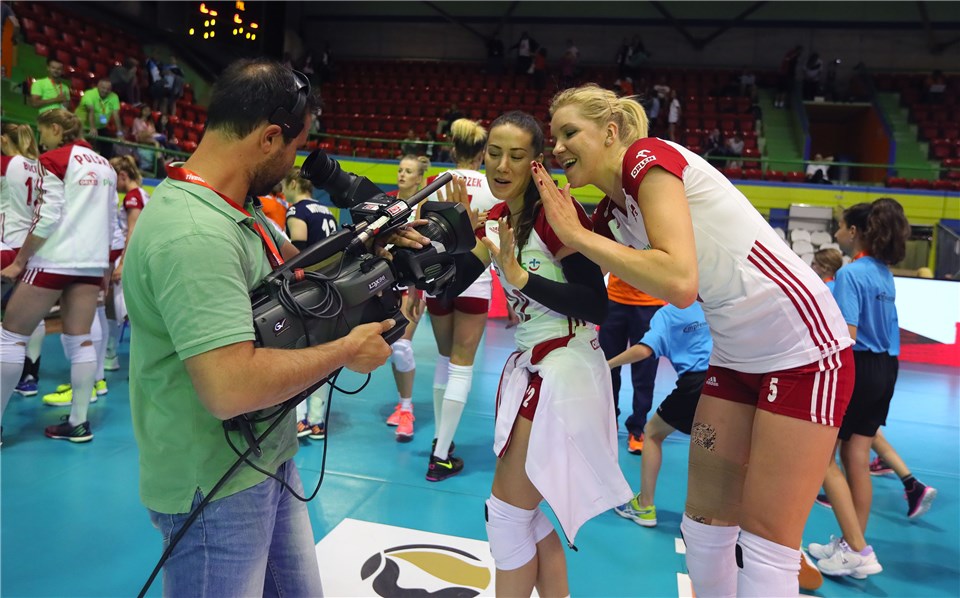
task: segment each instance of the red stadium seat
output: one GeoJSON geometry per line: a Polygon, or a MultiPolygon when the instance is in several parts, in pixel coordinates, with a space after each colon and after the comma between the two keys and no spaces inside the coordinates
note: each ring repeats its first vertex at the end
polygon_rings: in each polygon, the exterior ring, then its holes
{"type": "Polygon", "coordinates": [[[738,167],[727,167],[722,169],[723,174],[730,179],[739,179],[743,178],[743,170],[738,167]]]}
{"type": "Polygon", "coordinates": [[[906,179],[901,177],[889,177],[886,181],[886,186],[892,188],[908,188],[908,183],[906,179]]]}
{"type": "Polygon", "coordinates": [[[919,179],[915,178],[908,181],[909,188],[914,189],[931,189],[932,185],[931,181],[924,179],[919,179]]]}
{"type": "Polygon", "coordinates": [[[785,181],[785,176],[782,171],[772,170],[768,170],[765,175],[766,180],[773,181],[785,181]]]}
{"type": "Polygon", "coordinates": [[[745,168],[743,171],[743,178],[751,180],[758,180],[762,178],[762,171],[758,168],[745,168]]]}
{"type": "Polygon", "coordinates": [[[48,57],[50,53],[50,48],[45,44],[41,43],[37,43],[34,45],[34,49],[37,55],[40,56],[48,57]]]}
{"type": "Polygon", "coordinates": [[[760,164],[759,161],[760,155],[758,149],[749,149],[745,148],[742,155],[745,160],[744,163],[744,167],[748,169],[754,169],[759,168],[760,164]]]}
{"type": "Polygon", "coordinates": [[[802,172],[793,171],[785,173],[785,181],[792,183],[801,183],[805,182],[805,174],[802,172]]]}

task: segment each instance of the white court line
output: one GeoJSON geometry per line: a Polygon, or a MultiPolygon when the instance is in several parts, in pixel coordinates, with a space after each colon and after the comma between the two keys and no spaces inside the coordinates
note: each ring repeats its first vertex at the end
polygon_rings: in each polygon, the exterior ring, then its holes
{"type": "Polygon", "coordinates": [[[683,573],[677,573],[677,578],[678,594],[679,598],[694,598],[694,594],[691,581],[688,575],[683,573]]]}
{"type": "Polygon", "coordinates": [[[677,554],[685,554],[685,544],[683,539],[678,536],[675,540],[675,550],[677,554]]]}

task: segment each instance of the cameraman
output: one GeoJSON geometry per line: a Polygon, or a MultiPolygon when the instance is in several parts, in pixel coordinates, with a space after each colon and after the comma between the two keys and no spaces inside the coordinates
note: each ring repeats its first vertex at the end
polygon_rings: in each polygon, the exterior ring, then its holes
{"type": "MultiPolygon", "coordinates": [[[[392,327],[393,321],[356,326],[345,338],[302,350],[255,349],[249,292],[281,261],[298,253],[268,222],[252,199],[269,192],[293,166],[297,148],[305,142],[315,101],[305,77],[268,60],[239,60],[228,67],[213,87],[206,130],[198,148],[185,164],[172,165],[140,217],[125,257],[124,293],[135,333],[131,339],[130,398],[134,432],[140,451],[140,495],[166,544],[238,457],[226,441],[222,420],[281,404],[341,366],[364,374],[383,364],[392,352],[380,334],[392,327]]],[[[311,527],[306,506],[284,490],[279,478],[300,494],[304,491],[292,458],[298,447],[293,411],[261,445],[262,456],[250,459],[277,478],[273,480],[244,464],[225,484],[174,549],[164,566],[164,596],[322,595],[311,527]]],[[[229,439],[242,452],[248,445],[233,431],[229,439]]],[[[254,433],[259,437],[268,423],[257,424],[254,433]]]]}

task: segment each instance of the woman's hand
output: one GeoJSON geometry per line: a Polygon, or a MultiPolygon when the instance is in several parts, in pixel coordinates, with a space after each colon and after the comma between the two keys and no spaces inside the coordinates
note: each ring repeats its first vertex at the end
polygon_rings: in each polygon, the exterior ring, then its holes
{"type": "Polygon", "coordinates": [[[520,289],[525,286],[529,278],[529,274],[524,270],[516,259],[515,242],[514,234],[507,218],[502,218],[498,220],[499,236],[499,248],[494,242],[485,236],[482,240],[491,257],[510,284],[520,289]]]}
{"type": "Polygon", "coordinates": [[[576,243],[583,233],[588,232],[581,223],[571,197],[569,184],[566,185],[562,191],[557,187],[546,168],[538,162],[534,161],[531,165],[532,174],[538,189],[547,220],[558,237],[567,247],[576,248],[576,243]]]}
{"type": "Polygon", "coordinates": [[[426,304],[422,299],[418,289],[410,288],[401,304],[401,312],[408,321],[414,324],[418,324],[426,308],[426,304]]]}
{"type": "Polygon", "coordinates": [[[20,276],[24,268],[16,260],[0,272],[0,278],[11,283],[16,283],[20,276]]]}
{"type": "Polygon", "coordinates": [[[444,201],[458,203],[464,207],[470,219],[471,227],[474,231],[486,220],[485,213],[483,222],[480,219],[479,212],[471,208],[470,203],[470,198],[466,190],[466,179],[458,176],[453,176],[452,180],[445,185],[444,191],[438,190],[437,195],[439,201],[444,201]]]}
{"type": "Polygon", "coordinates": [[[114,269],[112,273],[111,278],[113,284],[118,284],[121,282],[123,266],[123,260],[121,259],[118,263],[114,269]]]}

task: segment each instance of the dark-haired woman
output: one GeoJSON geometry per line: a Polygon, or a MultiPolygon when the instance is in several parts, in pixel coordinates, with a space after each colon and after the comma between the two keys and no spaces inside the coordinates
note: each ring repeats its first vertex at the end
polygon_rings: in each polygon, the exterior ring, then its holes
{"type": "Polygon", "coordinates": [[[897,377],[900,342],[894,280],[889,267],[904,259],[910,228],[901,205],[893,199],[881,198],[869,204],[861,203],[845,210],[835,236],[839,245],[853,256],[853,262],[837,271],[833,292],[855,344],[853,348],[856,367],[856,380],[850,403],[840,429],[838,446],[844,473],[832,459],[823,484],[843,534],[826,544],[809,544],[809,551],[824,574],[860,578],[883,571],[876,555],[864,538],[872,501],[872,484],[869,467],[871,443],[880,426],[885,424],[897,377]]]}
{"type": "MultiPolygon", "coordinates": [[[[483,241],[457,265],[464,274],[461,286],[485,271],[492,260],[511,305],[521,319],[516,332],[517,351],[508,357],[498,388],[494,449],[498,459],[490,498],[486,502],[487,535],[496,567],[496,593],[505,596],[529,596],[535,586],[540,596],[568,596],[565,556],[559,537],[538,505],[545,500],[553,510],[570,545],[585,521],[633,497],[618,465],[615,422],[609,369],[597,339],[596,327],[606,316],[606,294],[600,269],[579,253],[563,244],[546,221],[530,171],[531,161],[543,161],[543,131],[532,115],[511,111],[493,121],[485,152],[486,176],[494,196],[503,201],[492,209],[477,236],[483,241]]],[[[457,179],[447,197],[469,205],[464,179],[457,179]]],[[[590,223],[580,204],[570,200],[582,223],[590,223]]]]}
{"type": "Polygon", "coordinates": [[[46,111],[38,117],[41,144],[51,149],[39,157],[42,171],[40,206],[33,221],[31,231],[12,264],[3,269],[0,276],[18,283],[8,304],[0,334],[0,397],[6,403],[18,380],[29,336],[54,304],[60,299],[63,325],[62,343],[71,365],[71,385],[76,391],[70,413],[61,424],[47,427],[44,433],[50,438],[84,443],[93,439],[86,413],[94,386],[96,355],[90,334],[102,280],[109,263],[110,240],[116,217],[116,174],[108,161],[96,153],[81,137],[81,125],[76,116],[63,109],[46,111]]]}

